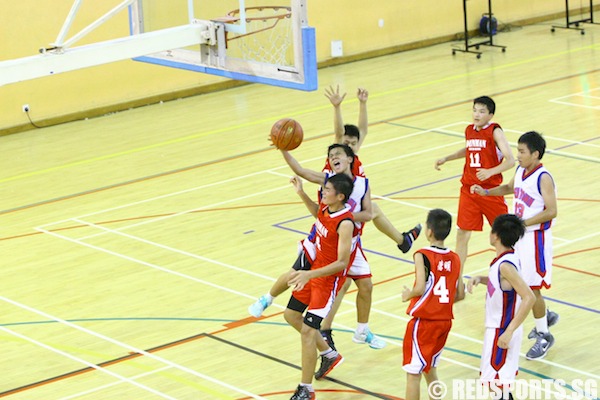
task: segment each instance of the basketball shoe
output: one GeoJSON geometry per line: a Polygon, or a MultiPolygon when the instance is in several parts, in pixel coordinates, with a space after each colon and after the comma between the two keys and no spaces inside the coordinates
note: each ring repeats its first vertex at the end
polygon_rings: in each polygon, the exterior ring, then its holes
{"type": "Polygon", "coordinates": [[[332,370],[341,364],[345,359],[339,354],[334,358],[329,358],[325,356],[321,356],[321,365],[319,369],[315,374],[315,379],[319,380],[323,378],[329,374],[332,370]]]}
{"type": "Polygon", "coordinates": [[[377,336],[372,333],[368,328],[365,332],[361,333],[356,330],[352,339],[356,343],[362,344],[367,342],[371,348],[376,349],[381,349],[386,347],[387,343],[383,340],[377,336]]]}
{"type": "Polygon", "coordinates": [[[332,348],[330,349],[336,350],[335,344],[332,337],[332,331],[331,329],[327,329],[325,330],[321,330],[320,332],[322,336],[330,347],[332,348]]]}
{"type": "Polygon", "coordinates": [[[300,385],[299,384],[295,392],[290,399],[291,400],[316,400],[316,396],[314,390],[312,393],[307,387],[300,385]]]}
{"type": "Polygon", "coordinates": [[[402,233],[404,239],[402,244],[398,244],[397,246],[403,253],[407,253],[411,248],[413,243],[418,237],[422,229],[421,223],[417,225],[407,232],[402,233]]]}
{"type": "Polygon", "coordinates": [[[266,295],[262,295],[256,302],[249,306],[248,310],[250,314],[256,318],[259,318],[267,307],[268,307],[272,304],[272,300],[267,299],[266,295]]]}

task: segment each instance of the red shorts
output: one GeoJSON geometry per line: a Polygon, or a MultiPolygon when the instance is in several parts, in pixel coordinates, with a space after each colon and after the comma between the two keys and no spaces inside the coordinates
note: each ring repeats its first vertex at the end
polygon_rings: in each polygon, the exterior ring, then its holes
{"type": "Polygon", "coordinates": [[[423,372],[429,372],[430,369],[437,366],[442,351],[445,344],[452,325],[452,320],[428,320],[417,318],[413,318],[408,322],[403,343],[403,369],[410,374],[419,374],[423,372]]]}
{"type": "Polygon", "coordinates": [[[293,292],[292,296],[297,300],[304,304],[308,305],[308,312],[309,312],[322,318],[325,318],[330,311],[336,296],[346,280],[346,276],[326,276],[317,278],[311,279],[304,288],[300,291],[293,292]]]}
{"type": "Polygon", "coordinates": [[[508,208],[503,196],[482,196],[470,193],[470,188],[462,186],[460,193],[458,211],[457,225],[461,230],[476,231],[482,231],[483,227],[483,215],[491,226],[498,215],[504,214],[508,213],[508,208]]]}

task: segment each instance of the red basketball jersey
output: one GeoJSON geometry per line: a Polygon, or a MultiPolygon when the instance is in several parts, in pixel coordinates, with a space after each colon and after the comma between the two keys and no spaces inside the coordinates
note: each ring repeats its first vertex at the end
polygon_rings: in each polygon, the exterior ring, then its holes
{"type": "MultiPolygon", "coordinates": [[[[330,213],[327,205],[320,204],[316,224],[315,222],[316,234],[315,242],[316,250],[316,257],[311,269],[316,269],[324,267],[338,259],[338,253],[337,255],[339,235],[337,230],[341,222],[345,220],[350,220],[353,224],[353,215],[348,207],[334,213],[330,213]]],[[[348,268],[352,264],[354,256],[354,243],[349,263],[346,269],[336,274],[338,276],[345,276],[348,268]]]]}
{"type": "Polygon", "coordinates": [[[426,277],[426,285],[424,293],[419,297],[412,298],[407,310],[407,314],[417,318],[432,320],[449,320],[453,319],[452,309],[455,297],[458,280],[460,276],[460,260],[458,255],[451,250],[434,247],[427,247],[416,251],[424,256],[426,266],[429,265],[429,273],[426,277]]]}
{"type": "Polygon", "coordinates": [[[475,184],[481,185],[484,188],[493,188],[499,186],[502,182],[502,174],[497,174],[482,182],[477,178],[476,174],[478,169],[489,169],[495,167],[501,163],[503,156],[499,149],[498,149],[494,140],[493,133],[496,128],[501,128],[499,124],[492,122],[479,131],[475,129],[473,124],[469,125],[465,130],[466,148],[466,156],[463,174],[461,181],[463,185],[469,187],[475,184]]]}

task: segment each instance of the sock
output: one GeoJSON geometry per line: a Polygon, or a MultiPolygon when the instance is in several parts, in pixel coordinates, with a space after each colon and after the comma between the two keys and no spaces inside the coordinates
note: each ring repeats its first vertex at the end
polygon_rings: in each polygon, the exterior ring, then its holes
{"type": "Polygon", "coordinates": [[[365,333],[368,329],[368,323],[358,323],[357,326],[356,332],[361,333],[359,334],[365,333]]]}
{"type": "Polygon", "coordinates": [[[274,297],[269,293],[265,294],[264,296],[267,300],[269,303],[269,304],[273,302],[274,298],[274,297]]]}
{"type": "Polygon", "coordinates": [[[314,392],[314,390],[312,384],[302,383],[302,382],[298,385],[306,387],[310,392],[314,392]]]}
{"type": "Polygon", "coordinates": [[[545,333],[549,332],[546,313],[545,313],[543,317],[539,318],[535,318],[535,323],[536,329],[538,332],[545,333]]]}
{"type": "Polygon", "coordinates": [[[323,356],[329,359],[333,359],[337,357],[338,356],[338,352],[329,347],[328,349],[322,352],[320,352],[320,356],[323,356]]]}

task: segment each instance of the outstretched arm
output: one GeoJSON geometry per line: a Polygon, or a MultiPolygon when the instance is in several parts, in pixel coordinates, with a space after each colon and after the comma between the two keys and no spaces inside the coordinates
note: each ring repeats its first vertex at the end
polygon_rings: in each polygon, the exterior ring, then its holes
{"type": "Polygon", "coordinates": [[[357,93],[357,97],[359,101],[359,113],[358,126],[360,134],[359,140],[357,146],[356,152],[358,153],[362,144],[367,136],[368,130],[368,118],[367,109],[368,91],[363,88],[358,88],[357,93]]]}
{"type": "Polygon", "coordinates": [[[471,193],[477,194],[481,196],[501,196],[513,193],[514,189],[514,176],[509,183],[501,185],[495,188],[489,189],[485,189],[479,185],[476,184],[471,186],[470,189],[471,193]]]}
{"type": "Polygon", "coordinates": [[[316,218],[318,211],[318,204],[313,201],[306,193],[303,189],[302,181],[300,177],[296,176],[290,177],[290,182],[294,187],[297,193],[311,214],[316,218]]]}
{"type": "Polygon", "coordinates": [[[440,166],[449,161],[457,159],[464,159],[466,155],[466,148],[464,147],[459,150],[447,156],[437,160],[436,161],[434,166],[436,170],[440,170],[440,166]]]}
{"type": "Polygon", "coordinates": [[[298,161],[287,151],[281,149],[281,152],[285,160],[295,174],[311,182],[321,185],[323,184],[326,176],[325,173],[307,169],[302,167],[298,161]]]}
{"type": "Polygon", "coordinates": [[[342,115],[341,110],[341,105],[347,93],[340,95],[339,89],[339,85],[337,85],[335,91],[332,86],[325,89],[325,95],[330,101],[334,108],[334,143],[342,143],[342,137],[344,133],[344,127],[342,115]]]}

